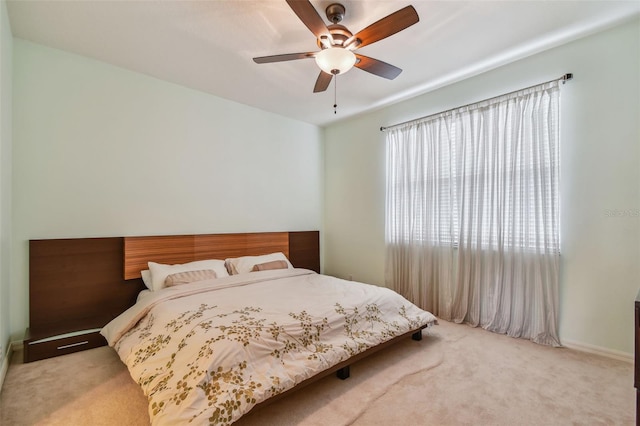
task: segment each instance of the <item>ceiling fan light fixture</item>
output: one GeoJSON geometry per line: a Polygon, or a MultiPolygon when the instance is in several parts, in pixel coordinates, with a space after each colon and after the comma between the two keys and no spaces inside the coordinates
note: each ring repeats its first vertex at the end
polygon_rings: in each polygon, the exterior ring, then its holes
{"type": "Polygon", "coordinates": [[[316,63],[325,73],[337,75],[338,74],[343,74],[350,70],[356,64],[356,56],[352,51],[341,47],[332,47],[318,52],[315,56],[316,63]]]}

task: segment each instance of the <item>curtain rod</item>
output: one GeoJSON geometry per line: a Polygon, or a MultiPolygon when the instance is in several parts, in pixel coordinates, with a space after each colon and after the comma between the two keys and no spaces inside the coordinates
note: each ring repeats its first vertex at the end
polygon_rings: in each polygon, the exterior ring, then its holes
{"type": "Polygon", "coordinates": [[[568,81],[573,79],[573,73],[567,73],[557,79],[553,79],[546,82],[541,83],[537,84],[521,89],[516,90],[500,95],[489,98],[484,100],[478,101],[446,110],[444,111],[432,114],[403,122],[389,126],[381,126],[379,131],[385,131],[391,128],[399,126],[410,123],[416,121],[422,120],[433,116],[442,114],[453,111],[458,109],[467,107],[477,103],[482,102],[489,101],[494,99],[512,94],[520,91],[529,89],[540,85],[549,83],[555,81],[560,81],[564,84],[568,81]]]}

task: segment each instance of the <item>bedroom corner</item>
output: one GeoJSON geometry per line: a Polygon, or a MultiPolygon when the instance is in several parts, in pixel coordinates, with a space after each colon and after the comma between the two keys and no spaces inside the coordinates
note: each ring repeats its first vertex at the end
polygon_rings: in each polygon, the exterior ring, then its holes
{"type": "Polygon", "coordinates": [[[12,63],[13,41],[7,10],[6,1],[2,0],[0,4],[0,391],[8,368],[10,352],[9,303],[11,228],[11,184],[12,130],[12,63]]]}

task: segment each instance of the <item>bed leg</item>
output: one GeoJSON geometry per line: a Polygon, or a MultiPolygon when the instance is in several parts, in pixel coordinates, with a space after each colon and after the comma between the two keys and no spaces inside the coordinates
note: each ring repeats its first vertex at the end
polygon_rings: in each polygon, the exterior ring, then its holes
{"type": "Polygon", "coordinates": [[[412,334],[411,338],[415,341],[421,341],[422,339],[422,330],[419,330],[412,334]]]}
{"type": "Polygon", "coordinates": [[[336,371],[336,374],[339,379],[344,380],[350,377],[350,366],[346,366],[336,371]]]}

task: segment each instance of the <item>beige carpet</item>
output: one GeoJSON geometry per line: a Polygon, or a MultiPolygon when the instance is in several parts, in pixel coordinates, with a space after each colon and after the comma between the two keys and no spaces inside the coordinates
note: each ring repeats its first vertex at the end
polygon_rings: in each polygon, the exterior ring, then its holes
{"type": "MultiPolygon", "coordinates": [[[[264,425],[633,425],[635,410],[632,364],[566,349],[551,348],[469,327],[441,321],[420,343],[408,339],[352,366],[350,379],[342,381],[330,376],[284,399],[248,414],[236,424],[243,426],[264,425]]],[[[20,364],[21,353],[15,353],[0,395],[0,425],[144,425],[149,423],[145,399],[112,349],[106,347],[28,364],[20,364]]]]}

